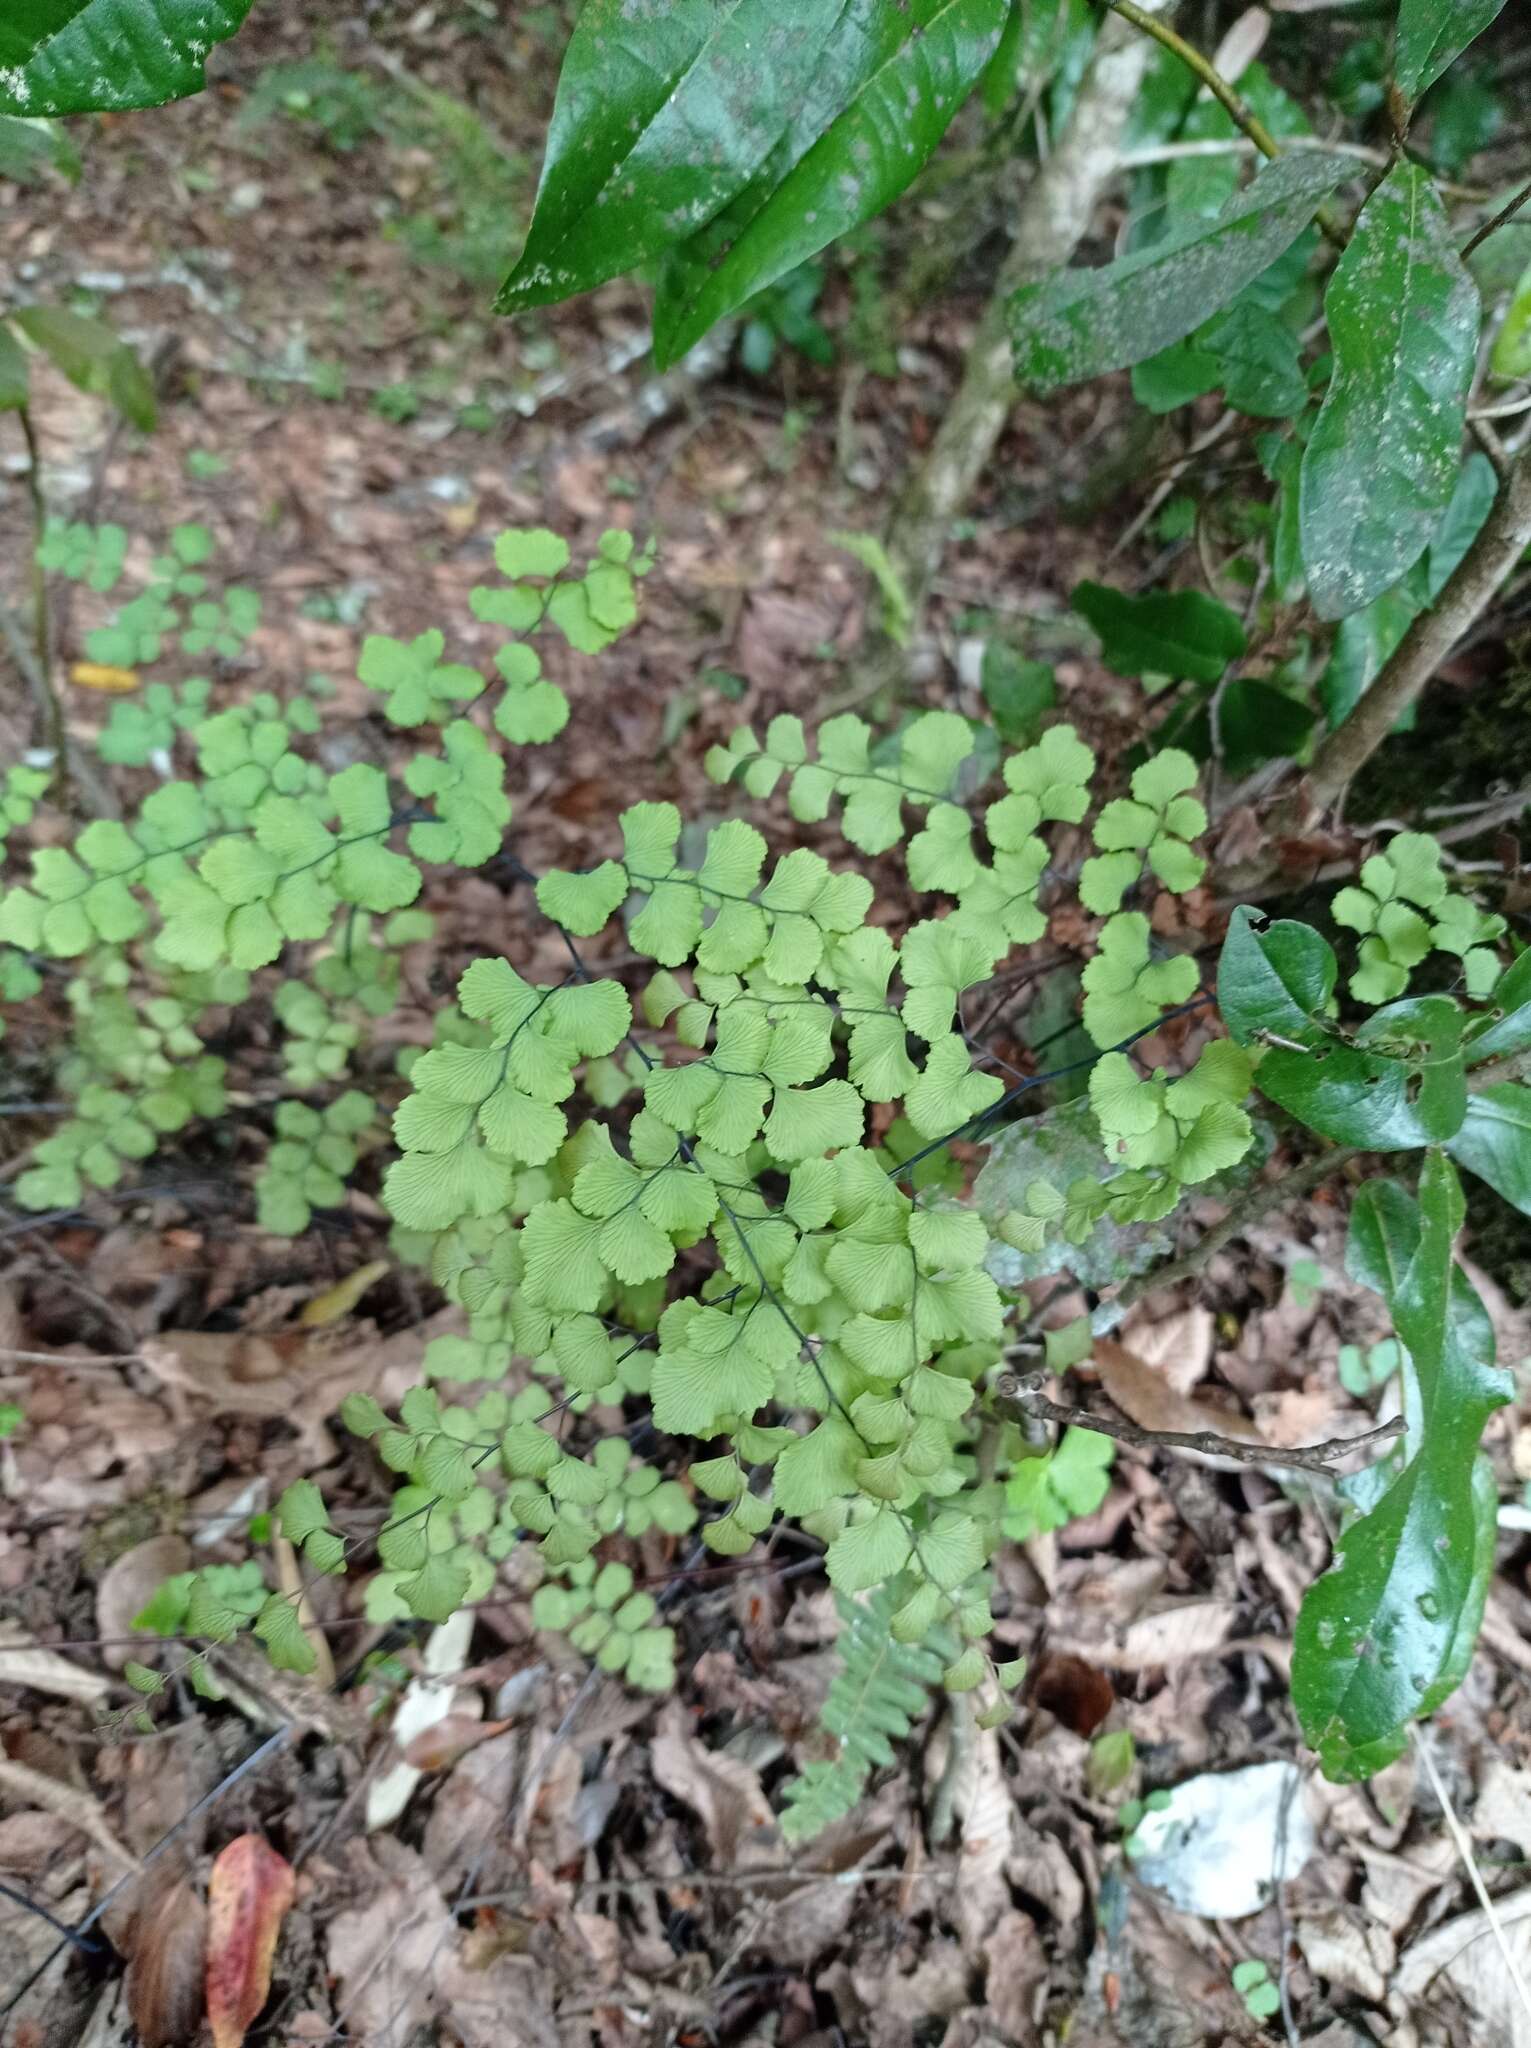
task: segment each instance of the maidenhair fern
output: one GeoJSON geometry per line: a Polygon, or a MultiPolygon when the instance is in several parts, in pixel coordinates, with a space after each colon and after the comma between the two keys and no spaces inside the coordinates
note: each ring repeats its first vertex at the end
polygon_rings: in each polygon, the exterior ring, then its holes
{"type": "MultiPolygon", "coordinates": [[[[1094,800],[1095,755],[1068,723],[1000,759],[993,797],[979,731],[949,710],[913,715],[891,742],[854,716],[741,730],[707,757],[714,780],[841,832],[856,852],[902,864],[891,919],[869,876],[731,815],[694,834],[672,803],[642,800],[594,824],[586,865],[527,877],[567,964],[537,978],[502,956],[469,963],[425,1044],[397,1052],[402,1089],[374,1053],[402,986],[404,953],[431,940],[425,869],[480,867],[514,827],[504,751],[556,735],[569,707],[525,636],[548,630],[594,654],[632,623],[648,555],[611,533],[577,576],[563,540],[542,530],[503,535],[471,610],[506,633],[491,675],[453,659],[444,632],[366,639],[360,670],[410,744],[397,781],[368,761],[329,766],[321,688],[214,709],[191,684],[107,729],[107,750],[165,775],[131,812],[34,851],[31,880],[0,899],[0,986],[65,960],[77,1031],[56,1076],[73,1109],[15,1185],[23,1204],[64,1208],[126,1180],[165,1134],[225,1113],[222,1036],[234,1011],[264,1005],[280,1086],[254,1191],[263,1228],[298,1233],[377,1155],[396,1256],[420,1267],[463,1313],[464,1329],[430,1341],[420,1385],[392,1412],[357,1394],[342,1415],[399,1479],[364,1600],[371,1618],[437,1620],[492,1592],[501,1560],[534,1549],[534,1622],[643,1688],[670,1684],[676,1641],[637,1565],[693,1531],[716,1557],[746,1560],[781,1517],[821,1544],[845,1625],[826,1725],[840,1745],[790,1790],[787,1826],[800,1835],[848,1808],[937,1682],[1001,1719],[1019,1669],[991,1655],[986,1574],[997,1547],[1099,1504],[1110,1461],[1098,1438],[1075,1432],[1040,1459],[989,1399],[1019,1295],[1004,1244],[1089,1271],[1097,1238],[1165,1218],[1254,1153],[1253,1088],[1337,1141],[1383,1149],[1446,1144],[1492,1178],[1493,1142],[1467,1115],[1470,1045],[1516,1050],[1517,969],[1500,982],[1500,922],[1448,888],[1432,843],[1396,834],[1334,908],[1364,939],[1352,993],[1394,995],[1432,946],[1481,1010],[1442,992],[1392,1003],[1352,1030],[1339,1021],[1335,955],[1310,929],[1236,914],[1217,979],[1226,1028],[1176,1071],[1140,1066],[1135,1046],[1178,1012],[1211,1008],[1196,958],[1161,940],[1160,897],[1200,886],[1204,817],[1189,756],[1167,749],[1095,812],[1078,891],[1102,924],[1082,977],[1089,1094],[1065,1111],[1077,1141],[1009,1186],[997,1212],[970,1207],[953,1141],[991,1138],[1036,1081],[995,1071],[972,1016],[1015,950],[1042,938],[1094,800]],[[585,957],[589,939],[639,965],[605,977],[585,957]],[[665,1438],[653,1462],[636,1449],[625,1410],[665,1438]],[[896,921],[911,891],[925,914],[896,921]]],[[[114,651],[137,662],[169,636],[230,632],[249,609],[210,593],[200,535],[180,528],[114,651]]],[[[278,1662],[306,1669],[314,1654],[287,1594],[206,1572],[171,1603],[180,1627],[216,1641],[251,1627],[278,1662]]],[[[314,1572],[344,1571],[354,1551],[307,1480],[283,1500],[282,1527],[314,1572]]],[[[80,536],[58,545],[83,574],[112,553],[80,536]]],[[[1059,1369],[1089,1349],[1085,1326],[1048,1346],[1059,1369]]],[[[42,787],[10,778],[20,827],[42,787]]]]}

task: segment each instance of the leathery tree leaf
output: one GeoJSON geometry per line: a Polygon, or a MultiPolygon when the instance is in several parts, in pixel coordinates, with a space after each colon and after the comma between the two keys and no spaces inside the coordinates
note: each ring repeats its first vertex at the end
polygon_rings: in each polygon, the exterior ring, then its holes
{"type": "Polygon", "coordinates": [[[247,14],[252,0],[9,0],[0,19],[0,111],[30,117],[150,107],[203,89],[204,61],[211,46],[235,33],[247,14]]]}
{"type": "Polygon", "coordinates": [[[1302,1045],[1317,1045],[1326,1036],[1323,1020],[1331,1008],[1338,969],[1333,950],[1314,928],[1293,920],[1273,921],[1247,904],[1235,909],[1219,962],[1217,991],[1220,1010],[1232,1038],[1247,1045],[1266,1032],[1302,1045]]]}
{"type": "Polygon", "coordinates": [[[238,2048],[269,1996],[273,1957],[281,1923],[293,1900],[295,1880],[292,1867],[257,1834],[245,1834],[230,1842],[215,1859],[210,1876],[206,1976],[207,2011],[216,2048],[238,2048]]]}
{"type": "Polygon", "coordinates": [[[1017,380],[1042,391],[1139,363],[1185,337],[1232,300],[1294,242],[1347,172],[1342,160],[1306,149],[1268,163],[1217,218],[1176,228],[1152,245],[1098,269],[1068,270],[1045,282],[1022,287],[1011,299],[1009,311],[1017,380]]]}
{"type": "Polygon", "coordinates": [[[1522,1051],[1531,1046],[1531,951],[1522,955],[1506,970],[1492,992],[1492,1006],[1503,1014],[1471,1043],[1473,1063],[1522,1051]]]}
{"type": "Polygon", "coordinates": [[[1447,1145],[1454,1160],[1482,1179],[1523,1214],[1531,1215],[1531,1088],[1515,1083],[1504,1083],[1470,1096],[1463,1125],[1447,1145]]]}
{"type": "Polygon", "coordinates": [[[1194,590],[1151,592],[1139,597],[1090,581],[1081,582],[1071,594],[1070,607],[1086,619],[1102,642],[1102,660],[1117,673],[1131,678],[1153,673],[1215,684],[1230,663],[1245,654],[1246,636],[1237,615],[1219,601],[1194,590]]]}
{"type": "Polygon", "coordinates": [[[1399,0],[1393,75],[1399,89],[1408,101],[1416,101],[1439,79],[1464,49],[1493,23],[1506,4],[1506,0],[1399,0]]]}
{"type": "Polygon", "coordinates": [[[1297,1051],[1278,1045],[1265,1053],[1255,1075],[1257,1089],[1313,1130],[1337,1143],[1381,1151],[1412,1149],[1452,1138],[1461,1128],[1467,1106],[1462,1056],[1406,1061],[1331,1041],[1330,1045],[1297,1051]]]}
{"type": "Polygon", "coordinates": [[[826,36],[841,9],[841,0],[800,0],[788,9],[775,0],[674,0],[660,7],[643,0],[587,0],[565,54],[532,223],[520,258],[500,292],[496,308],[504,314],[568,298],[643,262],[702,227],[739,191],[776,144],[817,68],[826,36]]]}
{"type": "MultiPolygon", "coordinates": [[[[674,362],[719,320],[857,224],[878,214],[902,192],[928,160],[990,59],[1010,11],[1007,0],[867,0],[841,8],[805,90],[778,95],[785,115],[775,147],[754,177],[704,233],[678,244],[660,279],[655,312],[655,356],[660,368],[674,362]]],[[[802,12],[768,0],[780,12],[802,12]]]]}
{"type": "MultiPolygon", "coordinates": [[[[1494,1490],[1478,1477],[1477,1445],[1487,1416],[1511,1397],[1510,1375],[1495,1367],[1493,1328],[1481,1301],[1451,1255],[1463,1211],[1460,1185],[1443,1153],[1431,1151],[1420,1179],[1418,1243],[1387,1298],[1417,1384],[1419,1425],[1413,1457],[1374,1508],[1342,1533],[1332,1568],[1309,1590],[1295,1630],[1293,1696],[1306,1738],[1316,1749],[1326,1776],[1340,1780],[1369,1775],[1400,1752],[1410,1720],[1434,1710],[1459,1682],[1481,1614],[1493,1551],[1494,1490]]],[[[1356,1201],[1362,1212],[1372,1190],[1365,1188],[1356,1201]]]]}
{"type": "Polygon", "coordinates": [[[1402,577],[1427,546],[1453,496],[1481,317],[1479,291],[1458,255],[1443,205],[1424,169],[1404,161],[1370,195],[1328,286],[1324,302],[1334,351],[1334,373],[1302,460],[1300,483],[1300,544],[1311,597],[1320,617],[1337,620],[1361,609],[1402,577]]]}

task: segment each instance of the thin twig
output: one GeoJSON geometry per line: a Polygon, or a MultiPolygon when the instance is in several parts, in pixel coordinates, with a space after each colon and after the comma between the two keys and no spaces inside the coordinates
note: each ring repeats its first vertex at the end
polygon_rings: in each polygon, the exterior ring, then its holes
{"type": "Polygon", "coordinates": [[[37,658],[9,604],[0,595],[0,633],[32,693],[48,733],[61,783],[67,788],[72,782],[93,817],[115,817],[119,809],[114,798],[69,740],[61,702],[37,658]]]}
{"type": "Polygon", "coordinates": [[[1432,607],[1415,618],[1397,648],[1355,706],[1321,745],[1290,799],[1266,820],[1265,842],[1259,854],[1218,877],[1225,888],[1248,895],[1266,886],[1277,865],[1277,847],[1284,836],[1301,836],[1313,817],[1330,813],[1354,779],[1428,685],[1438,669],[1489,608],[1517,568],[1531,539],[1531,456],[1519,456],[1477,536],[1432,607]]]}
{"type": "Polygon", "coordinates": [[[1459,253],[1464,260],[1474,252],[1487,238],[1512,219],[1531,198],[1531,184],[1526,184],[1500,211],[1473,233],[1459,253]]]}
{"type": "Polygon", "coordinates": [[[1283,2026],[1289,2048],[1302,2048],[1292,2008],[1290,1986],[1290,1935],[1285,1903],[1285,1882],[1291,1808],[1302,1782],[1295,1770],[1285,1780],[1279,1809],[1276,1851],[1271,1890],[1278,1921],[1279,1954],[1278,1993],[1283,2026]]]}
{"type": "Polygon", "coordinates": [[[94,1957],[101,1955],[101,1944],[81,1935],[59,1919],[45,1906],[25,1893],[0,1881],[0,1895],[42,1919],[67,1942],[76,1946],[87,1956],[94,1957]]]}
{"type": "Polygon", "coordinates": [[[1146,1294],[1199,1275],[1221,1249],[1272,1210],[1313,1189],[1362,1154],[1362,1147],[1336,1147],[1306,1160],[1275,1181],[1260,1183],[1246,1192],[1221,1221],[1207,1230],[1189,1253],[1128,1279],[1112,1305],[1123,1312],[1146,1294]]]}
{"type": "MultiPolygon", "coordinates": [[[[1144,168],[1174,161],[1260,153],[1254,143],[1246,139],[1203,139],[1146,145],[1126,151],[1119,160],[1123,168],[1144,168]]],[[[1377,147],[1319,135],[1283,137],[1280,145],[1283,151],[1308,150],[1330,155],[1343,155],[1379,170],[1387,170],[1394,160],[1390,152],[1377,147]]],[[[1437,189],[1446,196],[1468,202],[1484,203],[1491,195],[1483,189],[1436,178],[1437,189]]]]}
{"type": "Polygon", "coordinates": [[[1525,2015],[1531,2022],[1531,1997],[1514,1954],[1507,1940],[1500,1917],[1485,1886],[1469,1839],[1456,1813],[1427,1741],[1417,1725],[1411,1725],[1410,1733],[1416,1752],[1423,1763],[1459,1857],[1462,1861],[1525,2015]]]}
{"type": "Polygon", "coordinates": [[[48,1352],[17,1349],[9,1346],[0,1346],[0,1360],[31,1364],[43,1364],[71,1368],[111,1367],[142,1363],[142,1354],[103,1354],[91,1356],[77,1356],[48,1352]]]}
{"type": "Polygon", "coordinates": [[[0,631],[23,678],[30,688],[49,735],[48,744],[59,749],[63,744],[62,709],[36,654],[9,605],[0,596],[0,631]]]}
{"type": "Polygon", "coordinates": [[[53,749],[60,779],[67,778],[68,764],[65,755],[65,735],[63,707],[51,684],[52,662],[48,588],[46,574],[37,555],[48,523],[42,485],[41,453],[30,408],[24,404],[18,410],[18,419],[28,455],[26,481],[33,524],[30,569],[34,615],[34,638],[39,668],[45,687],[49,725],[49,745],[53,749]]]}
{"type": "Polygon", "coordinates": [[[1221,104],[1240,129],[1263,155],[1273,160],[1281,154],[1281,146],[1265,126],[1203,54],[1168,25],[1147,12],[1132,0],[1107,0],[1113,11],[1169,50],[1194,73],[1221,104]]]}
{"type": "MultiPolygon", "coordinates": [[[[292,1723],[277,1730],[196,1803],[144,1854],[138,1865],[113,1883],[67,1937],[76,1941],[94,1927],[115,1897],[150,1867],[178,1835],[200,1815],[222,1799],[224,1795],[290,1741],[295,1731],[292,1723]]],[[[62,1939],[0,2007],[0,2020],[13,2011],[33,1985],[46,1973],[68,1943],[62,1939]]]]}
{"type": "Polygon", "coordinates": [[[1475,425],[1498,419],[1517,416],[1531,409],[1531,394],[1499,405],[1479,409],[1469,414],[1469,422],[1475,425]]]}
{"type": "Polygon", "coordinates": [[[1041,1375],[1001,1374],[995,1383],[995,1399],[1002,1412],[1019,1409],[1021,1416],[1037,1416],[1061,1426],[1079,1427],[1143,1449],[1164,1449],[1222,1458],[1253,1466],[1286,1468],[1326,1473],[1337,1460],[1355,1451],[1369,1449],[1402,1436],[1406,1426],[1401,1415],[1359,1436],[1334,1439],[1310,1446],[1288,1448],[1224,1435],[1210,1430],[1191,1432],[1148,1430],[1130,1421],[1055,1402],[1040,1390],[1041,1375]]]}
{"type": "MultiPolygon", "coordinates": [[[[1258,151],[1271,161],[1282,155],[1282,145],[1205,55],[1165,23],[1132,0],[1106,0],[1111,10],[1169,50],[1200,80],[1258,151]]],[[[1327,239],[1342,249],[1347,237],[1326,208],[1320,208],[1315,216],[1327,239]]]]}
{"type": "MultiPolygon", "coordinates": [[[[650,1876],[604,1876],[575,1882],[569,1889],[574,1896],[603,1892],[748,1890],[771,1885],[855,1886],[881,1882],[942,1880],[951,1874],[934,1865],[911,1873],[901,1865],[890,1868],[831,1870],[810,1867],[746,1870],[737,1873],[686,1871],[650,1876]]],[[[537,1895],[535,1886],[525,1885],[511,1890],[472,1895],[460,1901],[455,1910],[461,1913],[499,1906],[523,1904],[537,1895]]]]}

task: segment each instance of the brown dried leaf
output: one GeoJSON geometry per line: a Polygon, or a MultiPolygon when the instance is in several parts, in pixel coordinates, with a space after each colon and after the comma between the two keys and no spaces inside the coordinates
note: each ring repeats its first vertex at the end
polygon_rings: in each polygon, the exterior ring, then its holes
{"type": "Polygon", "coordinates": [[[335,1916],[326,1935],[329,1969],[338,1982],[337,2011],[350,2039],[368,2043],[403,2042],[432,2005],[454,1922],[438,1889],[417,1853],[385,1837],[377,1837],[365,1848],[356,1843],[351,1851],[356,1874],[372,1888],[365,1903],[335,1916]]]}
{"type": "Polygon", "coordinates": [[[1034,2016],[1039,1992],[1046,1983],[1050,1969],[1036,1925],[1027,1914],[1010,1910],[1000,1918],[984,1946],[987,1969],[985,1992],[987,2009],[1003,2035],[1018,2048],[1031,2048],[1040,2038],[1034,2016]]]}
{"type": "Polygon", "coordinates": [[[1471,1832],[1481,1840],[1503,1839],[1512,1842],[1526,1854],[1531,1848],[1531,1773],[1513,1767],[1501,1757],[1492,1757],[1487,1765],[1470,1820],[1471,1832]]]}
{"type": "MultiPolygon", "coordinates": [[[[1157,1432],[1195,1433],[1209,1431],[1247,1443],[1264,1442],[1258,1427],[1237,1412],[1180,1394],[1164,1375],[1123,1346],[1110,1339],[1096,1339],[1093,1357],[1100,1382],[1116,1406],[1141,1428],[1157,1432]]],[[[1204,1462],[1220,1465],[1230,1464],[1210,1453],[1204,1462]]]]}
{"type": "Polygon", "coordinates": [[[382,1340],[364,1324],[347,1331],[342,1343],[322,1331],[288,1330],[265,1337],[246,1332],[170,1331],[142,1347],[143,1362],[164,1384],[210,1401],[219,1412],[288,1420],[299,1430],[304,1450],[317,1450],[323,1463],[334,1453],[323,1426],[351,1390],[372,1392],[385,1402],[414,1381],[425,1346],[434,1336],[462,1328],[461,1312],[450,1308],[396,1337],[382,1340]]]}
{"type": "Polygon", "coordinates": [[[762,1789],[758,1773],[742,1760],[710,1751],[688,1731],[686,1710],[674,1699],[665,1708],[650,1754],[654,1777],[664,1789],[701,1816],[712,1853],[723,1870],[735,1869],[745,1856],[754,1864],[780,1862],[783,1848],[770,1803],[762,1789]]]}
{"type": "Polygon", "coordinates": [[[1298,1920],[1293,1930],[1295,1941],[1313,1974],[1378,2005],[1385,2000],[1388,1982],[1396,1962],[1395,1944],[1385,1928],[1368,1922],[1353,1908],[1336,1902],[1298,1920]]]}
{"type": "Polygon", "coordinates": [[[29,1687],[55,1696],[89,1702],[100,1701],[111,1689],[108,1681],[56,1651],[34,1643],[18,1623],[0,1619],[0,1681],[9,1687],[29,1687]]]}
{"type": "MultiPolygon", "coordinates": [[[[1401,1958],[1391,1989],[1411,2004],[1427,1996],[1444,1979],[1482,2026],[1471,2039],[1521,2048],[1531,2040],[1531,2017],[1526,2012],[1518,1985],[1507,1966],[1487,1914],[1477,1909],[1454,1918],[1415,1941],[1401,1958]]],[[[1531,1976],[1531,1888],[1525,1888],[1494,1902],[1499,1929],[1522,1981],[1531,1976]]]]}
{"type": "Polygon", "coordinates": [[[390,1269],[387,1260],[374,1260],[363,1265],[340,1281],[309,1300],[303,1308],[299,1320],[306,1328],[320,1328],[342,1321],[352,1313],[362,1298],[390,1269]]]}
{"type": "Polygon", "coordinates": [[[189,1547],[182,1537],[171,1534],[151,1538],[122,1553],[102,1574],[96,1591],[96,1620],[101,1642],[100,1657],[112,1669],[120,1671],[129,1660],[151,1663],[158,1653],[152,1636],[144,1636],[141,1648],[133,1647],[131,1623],[164,1580],[186,1570],[192,1561],[189,1547]]]}
{"type": "Polygon", "coordinates": [[[215,1860],[209,1882],[209,1917],[206,1968],[206,2006],[216,2048],[239,2048],[269,1995],[272,1964],[281,1923],[293,1900],[295,1880],[291,1866],[258,1835],[244,1834],[228,1844],[215,1860]]]}
{"type": "Polygon", "coordinates": [[[510,1720],[484,1721],[468,1713],[453,1712],[408,1741],[401,1752],[404,1762],[425,1773],[446,1770],[477,1745],[503,1733],[514,1724],[510,1720]]]}
{"type": "MultiPolygon", "coordinates": [[[[1015,1845],[1015,1805],[1002,1762],[997,1731],[968,1727],[969,1746],[959,1764],[954,1803],[962,1821],[961,1856],[956,1918],[969,1953],[979,1949],[1011,1902],[1004,1869],[1015,1845]]],[[[965,1700],[955,1701],[953,1712],[968,1713],[965,1700]]]]}
{"type": "Polygon", "coordinates": [[[184,1878],[162,1886],[153,1900],[136,1914],[130,1936],[126,1991],[129,2012],[144,2048],[172,2048],[194,2038],[202,2018],[207,1909],[198,1894],[184,1878]]]}
{"type": "Polygon", "coordinates": [[[0,1757],[0,1792],[8,1792],[23,1806],[45,1808],[87,1835],[121,1867],[131,1872],[139,1868],[138,1860],[120,1842],[107,1823],[99,1802],[88,1792],[18,1761],[0,1757]]]}
{"type": "Polygon", "coordinates": [[[1184,1396],[1206,1375],[1212,1361],[1216,1322],[1210,1309],[1194,1304],[1155,1321],[1135,1316],[1122,1331],[1126,1347],[1132,1356],[1153,1370],[1162,1382],[1184,1396]]]}

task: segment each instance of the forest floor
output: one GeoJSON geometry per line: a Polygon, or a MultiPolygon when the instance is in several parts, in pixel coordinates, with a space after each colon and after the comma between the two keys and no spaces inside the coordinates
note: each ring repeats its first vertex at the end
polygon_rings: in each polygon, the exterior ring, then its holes
{"type": "MultiPolygon", "coordinates": [[[[210,1857],[241,1833],[262,1835],[298,1872],[256,2041],[482,2048],[779,2043],[782,2048],[982,2048],[1260,2041],[1531,2042],[1463,1856],[1468,1843],[1523,1970],[1531,1962],[1531,1616],[1525,1532],[1507,1529],[1483,1638],[1464,1685],[1400,1761],[1366,1786],[1325,1785],[1301,1745],[1286,1690],[1294,1612],[1330,1550],[1320,1506],[1261,1469],[1213,1470],[1124,1451],[1099,1511],[1001,1556],[998,1634],[1031,1668],[1013,1727],[983,1736],[940,1714],[854,1820],[794,1853],[774,1827],[772,1792],[811,1749],[838,1618],[813,1556],[686,1569],[673,1542],[637,1560],[673,1593],[682,1686],[661,1703],[545,1657],[518,1570],[432,1651],[451,1717],[407,1752],[420,1777],[397,1820],[369,1831],[368,1805],[399,1759],[393,1717],[426,1635],[371,1626],[345,1580],[316,1595],[337,1682],[284,1680],[228,1653],[220,1707],[173,1687],[148,1734],[124,1723],[130,1619],[168,1573],[246,1554],[248,1525],[296,1475],[320,1473],[346,1527],[380,1516],[385,1477],[327,1422],[353,1387],[397,1399],[453,1312],[386,1257],[386,1218],[366,1192],[292,1242],[255,1228],[240,1130],[162,1154],[140,1185],[65,1215],[29,1217],[3,1201],[42,1125],[0,1117],[0,1398],[23,1406],[28,1427],[0,1445],[0,2005],[41,1969],[0,2032],[19,2044],[195,2039],[198,1904],[210,1857]],[[1225,1826],[1193,1834],[1156,1888],[1124,1853],[1123,1801],[1266,1765],[1216,1792],[1225,1826]],[[1231,1916],[1238,1886],[1281,1861],[1295,1873],[1271,1904],[1231,1916]],[[1263,1960],[1284,2010],[1251,2012],[1231,1973],[1263,1960]],[[59,1940],[121,1878],[89,1955],[59,1940]],[[1132,1734],[1131,1776],[1112,1783],[1097,1737],[1132,1734]]],[[[899,281],[960,210],[947,191],[832,275],[820,310],[836,359],[820,366],[788,351],[751,376],[728,343],[659,381],[644,357],[645,300],[629,283],[512,326],[486,312],[528,204],[559,51],[558,9],[382,7],[335,25],[321,70],[299,22],[260,9],[200,100],[95,125],[74,190],[24,197],[0,223],[0,263],[24,291],[96,304],[156,368],[161,424],[140,437],[61,380],[42,378],[38,415],[53,510],[127,525],[145,559],[178,520],[212,529],[219,575],[259,593],[263,621],[244,658],[214,673],[221,701],[326,675],[325,764],[380,757],[392,741],[354,670],[362,634],[442,628],[468,662],[490,648],[466,601],[504,525],[549,524],[588,547],[608,524],[661,538],[639,629],[596,666],[568,672],[576,713],[561,743],[514,765],[516,858],[535,868],[588,861],[593,833],[636,796],[673,798],[692,820],[719,814],[701,757],[737,723],[835,703],[868,623],[867,577],[828,535],[873,530],[944,409],[992,251],[959,235],[943,286],[906,311],[899,281]]],[[[975,652],[998,623],[1055,664],[1065,709],[1110,756],[1144,733],[1141,690],[1102,672],[1066,606],[1072,583],[1101,569],[1138,506],[1113,480],[1153,468],[1112,392],[1017,414],[983,502],[949,551],[909,697],[977,712],[975,652]]],[[[1126,1326],[1160,1427],[1201,1427],[1235,1403],[1278,1445],[1325,1439],[1357,1404],[1339,1383],[1339,1349],[1384,1335],[1381,1304],[1345,1276],[1343,1198],[1314,1199],[1217,1257],[1185,1300],[1126,1326]]],[[[462,965],[488,951],[549,979],[556,947],[503,862],[431,899],[439,929],[389,1041],[424,1040],[462,965]]],[[[1508,1365],[1531,1359],[1527,1247],[1497,1220],[1493,1272],[1478,1276],[1508,1365]]],[[[8,1023],[4,1095],[36,1095],[63,1011],[53,988],[8,1023]]],[[[1531,1478],[1531,1414],[1499,1413],[1486,1442],[1508,1500],[1531,1478]]],[[[0,562],[24,561],[28,528],[19,454],[0,446],[0,562]]],[[[55,621],[66,666],[105,604],[75,588],[55,621]]],[[[1018,988],[1000,1049],[1023,1060],[1042,979],[1018,988]]],[[[276,1071],[268,1045],[233,1041],[251,1103],[276,1071]]],[[[0,760],[21,751],[29,713],[0,695],[0,760]]],[[[112,700],[77,684],[67,713],[87,737],[112,700]]],[[[1147,577],[1157,544],[1143,536],[1121,558],[1147,577]]]]}

